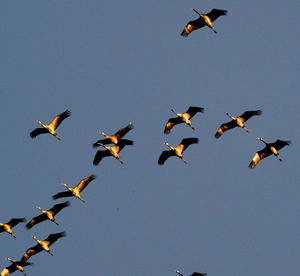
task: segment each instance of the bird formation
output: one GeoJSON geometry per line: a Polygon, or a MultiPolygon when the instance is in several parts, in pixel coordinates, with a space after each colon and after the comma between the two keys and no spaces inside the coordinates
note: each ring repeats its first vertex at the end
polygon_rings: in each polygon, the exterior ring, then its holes
{"type": "MultiPolygon", "coordinates": [[[[135,143],[131,140],[122,138],[132,129],[134,124],[130,123],[112,135],[107,135],[103,132],[99,133],[106,138],[93,143],[94,148],[102,147],[105,150],[97,150],[93,160],[93,165],[99,165],[103,158],[111,156],[117,159],[121,164],[125,164],[120,158],[119,154],[124,147],[135,143]]],[[[33,264],[27,261],[33,256],[40,252],[45,251],[53,256],[50,246],[59,239],[66,236],[65,231],[51,234],[43,240],[39,240],[36,236],[32,235],[37,244],[27,249],[19,261],[9,258],[5,258],[12,263],[3,269],[0,276],[6,276],[18,270],[26,275],[23,268],[33,264]]],[[[205,26],[207,26],[217,33],[212,23],[219,17],[227,14],[227,10],[213,9],[208,14],[201,14],[197,10],[193,9],[199,15],[198,19],[188,22],[181,35],[186,37],[192,32],[205,26]]],[[[170,110],[177,116],[168,119],[164,129],[164,134],[170,134],[173,127],[179,124],[184,123],[194,130],[191,120],[197,113],[204,113],[204,108],[191,105],[185,113],[178,113],[173,109],[170,110]]],[[[238,126],[249,133],[244,123],[252,117],[261,115],[261,110],[255,110],[251,111],[246,111],[238,117],[235,117],[226,112],[226,115],[231,118],[231,121],[221,124],[214,137],[218,139],[227,131],[238,126]]],[[[253,168],[263,159],[273,154],[281,161],[278,151],[285,146],[290,144],[290,141],[277,140],[272,143],[265,142],[262,138],[256,138],[265,144],[264,148],[256,152],[248,167],[253,168]]],[[[161,153],[158,160],[158,165],[163,165],[167,159],[173,156],[178,156],[184,163],[188,163],[183,157],[183,153],[190,145],[199,143],[199,139],[195,137],[190,138],[183,138],[175,148],[166,142],[163,143],[171,150],[166,150],[161,153]]],[[[26,224],[26,228],[30,230],[36,225],[44,221],[49,220],[58,225],[60,224],[54,219],[57,214],[70,205],[70,201],[65,201],[54,205],[51,209],[45,210],[38,206],[35,207],[43,214],[34,217],[26,224]]],[[[56,116],[50,124],[46,125],[38,121],[36,122],[43,127],[34,129],[30,134],[30,138],[35,138],[39,135],[49,133],[61,141],[61,138],[57,135],[56,130],[63,121],[71,115],[70,110],[65,110],[64,112],[56,116]]],[[[61,184],[68,190],[56,194],[52,196],[53,200],[57,200],[66,197],[75,197],[85,202],[81,196],[81,192],[97,177],[93,174],[81,180],[73,189],[69,187],[64,183],[61,184]]],[[[0,223],[0,232],[5,231],[16,238],[12,228],[18,224],[27,220],[24,218],[14,218],[6,223],[0,223]]],[[[190,276],[206,276],[206,273],[193,272],[190,276]]],[[[179,276],[185,276],[178,270],[174,270],[179,276]]]]}

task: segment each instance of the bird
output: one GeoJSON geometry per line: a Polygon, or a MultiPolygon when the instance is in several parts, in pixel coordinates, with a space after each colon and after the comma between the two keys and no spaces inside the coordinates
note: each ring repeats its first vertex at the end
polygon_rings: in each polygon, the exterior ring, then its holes
{"type": "Polygon", "coordinates": [[[93,144],[93,147],[97,147],[102,146],[99,144],[103,144],[104,145],[112,143],[116,145],[120,140],[123,136],[125,136],[132,128],[133,130],[133,124],[130,122],[127,126],[117,131],[114,135],[110,136],[106,135],[104,132],[100,132],[100,134],[106,137],[106,139],[99,140],[93,144]]]}
{"type": "Polygon", "coordinates": [[[36,122],[39,124],[44,128],[37,128],[30,133],[30,137],[32,138],[36,138],[36,136],[37,136],[44,133],[49,133],[56,137],[59,141],[60,140],[62,139],[56,135],[58,134],[55,132],[56,128],[60,125],[62,121],[71,115],[71,111],[67,110],[62,113],[56,116],[53,120],[49,125],[45,125],[43,124],[39,121],[36,122]]]}
{"type": "Polygon", "coordinates": [[[259,110],[255,110],[253,111],[246,111],[242,114],[240,116],[236,117],[231,116],[229,113],[226,113],[226,115],[230,117],[232,120],[228,122],[221,125],[215,134],[215,138],[217,139],[221,137],[224,132],[238,126],[245,130],[245,131],[249,133],[249,130],[244,126],[244,122],[245,122],[253,116],[261,115],[263,111],[259,110]]]}
{"type": "MultiPolygon", "coordinates": [[[[194,272],[189,276],[206,276],[207,274],[208,273],[204,273],[194,272]]],[[[175,270],[175,272],[181,276],[186,276],[182,274],[179,270],[175,270]]]]}
{"type": "Polygon", "coordinates": [[[24,268],[22,268],[29,265],[33,265],[33,263],[22,261],[17,261],[10,258],[6,258],[6,260],[10,261],[12,264],[9,266],[4,268],[0,274],[0,276],[6,276],[18,270],[24,273],[25,276],[27,276],[28,275],[24,272],[24,268]]]}
{"type": "Polygon", "coordinates": [[[186,26],[181,33],[181,36],[186,37],[193,31],[202,27],[207,26],[213,30],[215,34],[216,33],[218,32],[214,29],[214,27],[212,23],[214,21],[220,16],[226,15],[228,11],[224,10],[216,9],[212,9],[209,13],[205,14],[200,14],[197,10],[193,9],[193,11],[199,15],[199,18],[195,20],[191,21],[188,22],[186,26]]]}
{"type": "Polygon", "coordinates": [[[85,202],[81,197],[80,193],[85,189],[90,182],[96,178],[96,175],[93,174],[88,177],[84,179],[82,179],[76,187],[72,188],[69,187],[64,183],[61,184],[66,187],[69,190],[67,191],[58,193],[52,196],[54,197],[51,197],[55,200],[59,198],[66,197],[74,196],[81,200],[84,204],[85,202]]]}
{"type": "Polygon", "coordinates": [[[173,109],[171,109],[172,112],[178,116],[174,118],[169,118],[168,122],[166,124],[164,131],[165,134],[169,134],[174,125],[176,125],[184,122],[185,123],[190,126],[193,130],[195,130],[190,121],[191,118],[198,112],[204,112],[204,108],[192,106],[190,106],[188,110],[184,113],[178,113],[173,109]]]}
{"type": "Polygon", "coordinates": [[[106,146],[101,143],[98,144],[106,149],[107,150],[103,151],[98,150],[95,156],[93,161],[93,165],[98,165],[102,159],[102,158],[110,156],[112,156],[119,160],[121,164],[125,164],[124,163],[120,158],[119,153],[125,146],[129,145],[133,145],[134,143],[132,140],[123,139],[119,140],[118,144],[111,146],[106,146]]]}
{"type": "Polygon", "coordinates": [[[38,240],[33,234],[32,237],[38,244],[26,250],[26,251],[21,259],[21,261],[27,262],[29,258],[35,255],[43,250],[47,251],[49,254],[53,256],[53,254],[50,249],[49,246],[51,245],[58,239],[66,236],[66,234],[65,232],[61,232],[59,233],[51,234],[44,240],[38,240]]]}
{"type": "Polygon", "coordinates": [[[167,143],[163,143],[167,146],[172,150],[164,151],[162,152],[158,160],[158,164],[161,165],[163,165],[166,160],[170,157],[174,156],[178,156],[180,158],[187,164],[187,161],[183,158],[182,154],[186,148],[192,144],[198,143],[199,139],[197,138],[184,138],[180,143],[178,146],[174,147],[171,146],[167,143]]]}
{"type": "Polygon", "coordinates": [[[6,231],[7,232],[13,236],[15,239],[16,237],[13,231],[12,232],[12,228],[16,226],[19,223],[24,222],[27,220],[24,218],[12,218],[9,222],[5,223],[0,223],[0,232],[6,231]]]}
{"type": "Polygon", "coordinates": [[[258,137],[257,139],[263,142],[266,146],[261,150],[256,152],[250,164],[249,163],[249,168],[255,168],[255,167],[259,162],[261,160],[273,154],[282,162],[283,161],[280,156],[279,157],[278,151],[285,146],[291,144],[291,141],[287,141],[279,140],[278,139],[274,142],[273,143],[269,143],[265,142],[262,138],[258,137]]]}
{"type": "Polygon", "coordinates": [[[64,208],[70,205],[70,202],[68,201],[62,203],[54,205],[51,209],[47,210],[43,210],[38,206],[35,207],[42,212],[42,214],[33,218],[26,224],[26,228],[29,229],[30,229],[35,225],[39,223],[48,219],[52,221],[57,225],[59,225],[56,221],[54,217],[59,212],[64,208]]]}

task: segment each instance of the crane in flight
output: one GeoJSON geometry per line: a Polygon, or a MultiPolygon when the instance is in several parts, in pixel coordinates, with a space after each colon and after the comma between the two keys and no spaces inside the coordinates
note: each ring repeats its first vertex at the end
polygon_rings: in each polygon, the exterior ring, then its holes
{"type": "Polygon", "coordinates": [[[62,183],[62,185],[66,187],[69,190],[67,191],[58,193],[52,196],[54,197],[51,197],[55,200],[59,198],[66,197],[74,196],[81,200],[81,201],[85,203],[85,202],[81,197],[80,193],[87,187],[90,182],[96,178],[97,177],[93,174],[86,178],[81,180],[78,185],[73,188],[68,187],[65,183],[62,183]]]}
{"type": "Polygon", "coordinates": [[[256,110],[252,111],[247,111],[237,117],[234,117],[232,116],[228,113],[225,114],[230,117],[232,120],[228,122],[221,125],[220,126],[215,135],[216,140],[217,139],[221,137],[224,132],[236,127],[239,127],[243,129],[247,132],[249,132],[249,130],[245,127],[244,123],[249,119],[254,116],[261,115],[263,111],[259,110],[256,110]]]}
{"type": "Polygon", "coordinates": [[[213,30],[215,34],[216,33],[217,33],[212,23],[214,21],[219,17],[227,14],[227,10],[213,9],[208,13],[206,14],[202,14],[197,11],[198,10],[193,9],[193,11],[199,15],[199,18],[195,20],[191,21],[188,22],[186,26],[181,33],[181,36],[186,37],[192,32],[197,29],[207,26],[213,30]]]}
{"type": "Polygon", "coordinates": [[[36,138],[36,136],[37,136],[44,133],[49,133],[54,136],[59,140],[61,140],[61,138],[57,136],[56,129],[61,123],[62,121],[71,115],[71,111],[67,110],[62,113],[56,116],[53,120],[49,125],[45,125],[39,121],[36,122],[42,126],[42,128],[37,128],[33,130],[30,134],[31,139],[32,138],[36,138]]]}
{"type": "Polygon", "coordinates": [[[186,159],[185,161],[182,154],[186,148],[192,144],[198,143],[199,139],[197,138],[184,138],[180,143],[180,144],[175,147],[170,146],[168,143],[163,143],[170,148],[170,150],[162,152],[158,160],[158,164],[161,165],[163,165],[166,160],[170,157],[175,156],[179,157],[181,159],[187,164],[187,163],[186,159]]]}
{"type": "Polygon", "coordinates": [[[18,224],[22,222],[24,222],[27,220],[24,218],[12,218],[9,222],[5,223],[0,223],[0,232],[6,231],[6,232],[10,234],[15,238],[16,238],[16,237],[12,229],[14,227],[18,224]]]}
{"type": "Polygon", "coordinates": [[[184,123],[188,125],[194,130],[195,130],[190,121],[191,118],[198,112],[204,112],[204,108],[200,107],[190,106],[188,110],[184,113],[178,113],[173,109],[170,110],[178,117],[173,118],[169,118],[168,122],[166,124],[164,131],[165,134],[169,134],[174,125],[181,124],[179,123],[184,123]]]}
{"type": "Polygon", "coordinates": [[[263,142],[266,146],[261,150],[256,152],[250,164],[249,163],[249,168],[255,168],[255,167],[262,159],[267,157],[273,154],[282,162],[283,161],[279,155],[278,151],[282,148],[287,145],[290,145],[291,141],[276,140],[276,141],[272,143],[268,143],[263,140],[261,137],[257,138],[257,139],[263,142]]]}

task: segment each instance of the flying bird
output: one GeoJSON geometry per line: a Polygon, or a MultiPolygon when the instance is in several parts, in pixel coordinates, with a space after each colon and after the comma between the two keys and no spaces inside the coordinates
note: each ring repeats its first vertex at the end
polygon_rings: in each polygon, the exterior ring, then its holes
{"type": "Polygon", "coordinates": [[[10,258],[6,258],[6,260],[10,261],[12,264],[9,266],[4,268],[0,274],[0,276],[6,276],[18,270],[21,272],[23,272],[25,276],[27,276],[28,275],[24,272],[24,268],[23,267],[30,265],[32,265],[33,264],[26,261],[17,261],[10,258]]]}
{"type": "MultiPolygon", "coordinates": [[[[189,276],[206,276],[207,274],[208,273],[204,273],[194,272],[189,276]]],[[[186,276],[182,274],[179,270],[175,270],[175,272],[181,276],[186,276]]]]}
{"type": "Polygon", "coordinates": [[[178,146],[174,147],[171,146],[167,143],[163,143],[171,149],[167,151],[163,151],[160,156],[158,162],[159,165],[163,165],[166,160],[170,157],[174,156],[178,156],[180,158],[185,162],[183,163],[187,163],[187,161],[183,159],[182,153],[183,153],[186,148],[192,144],[198,143],[199,139],[197,138],[186,138],[182,140],[178,146]]]}
{"type": "Polygon", "coordinates": [[[178,116],[174,118],[169,118],[168,122],[166,124],[164,131],[165,134],[169,134],[174,125],[181,124],[179,123],[184,123],[188,125],[194,130],[195,130],[190,121],[191,118],[198,112],[204,112],[204,108],[191,106],[185,113],[178,113],[173,109],[171,109],[172,112],[178,116]]]}
{"type": "Polygon", "coordinates": [[[247,111],[240,115],[241,116],[235,117],[232,116],[228,113],[225,114],[230,117],[232,120],[228,122],[221,125],[220,126],[215,135],[216,140],[217,139],[221,137],[224,132],[238,126],[245,130],[246,132],[250,132],[249,131],[244,125],[245,122],[253,116],[261,115],[263,111],[259,110],[254,110],[256,111],[247,111]]]}
{"type": "Polygon", "coordinates": [[[69,191],[62,192],[55,194],[52,198],[55,200],[59,198],[66,197],[74,196],[81,200],[83,202],[85,202],[81,197],[80,193],[85,189],[90,182],[96,178],[96,176],[94,175],[90,175],[90,176],[80,181],[78,185],[76,187],[72,188],[69,187],[64,183],[61,184],[66,187],[68,190],[69,191]]]}
{"type": "Polygon", "coordinates": [[[120,139],[122,140],[119,140],[118,144],[111,146],[106,146],[103,144],[102,143],[98,143],[98,144],[106,149],[107,150],[103,151],[98,150],[95,156],[93,161],[93,165],[98,165],[102,159],[102,158],[110,156],[112,156],[119,160],[121,164],[125,164],[124,163],[120,158],[119,154],[122,149],[126,146],[129,145],[133,145],[134,143],[133,141],[125,139],[120,139]]]}
{"type": "Polygon", "coordinates": [[[278,152],[280,149],[287,145],[290,145],[291,141],[276,140],[276,142],[270,143],[265,142],[262,138],[256,138],[261,141],[266,145],[265,148],[255,153],[255,154],[250,164],[249,165],[250,168],[255,168],[255,167],[259,162],[261,160],[273,154],[282,162],[283,161],[279,155],[278,152]]]}
{"type": "Polygon", "coordinates": [[[27,250],[23,256],[21,260],[22,261],[27,262],[29,258],[35,255],[43,250],[47,251],[49,254],[53,256],[53,255],[49,247],[51,245],[58,239],[66,236],[66,234],[65,232],[61,232],[59,233],[51,234],[44,240],[38,240],[33,234],[32,236],[34,240],[38,243],[37,245],[28,249],[27,250]]]}
{"type": "Polygon", "coordinates": [[[126,135],[132,128],[133,130],[133,124],[130,122],[127,126],[117,131],[114,135],[110,136],[106,135],[104,132],[100,132],[100,134],[106,137],[106,139],[99,140],[93,144],[93,147],[97,147],[101,146],[102,143],[104,145],[112,143],[116,145],[118,144],[122,137],[126,135]]]}
{"type": "Polygon", "coordinates": [[[6,232],[10,234],[15,238],[16,238],[16,237],[13,231],[12,232],[12,228],[16,226],[19,223],[24,222],[27,220],[24,218],[12,218],[9,222],[5,223],[0,223],[0,232],[6,231],[6,232]]]}
{"type": "Polygon", "coordinates": [[[42,214],[33,218],[26,224],[26,228],[29,229],[30,229],[35,225],[39,223],[48,219],[55,223],[55,224],[59,225],[56,221],[54,217],[59,212],[64,208],[70,205],[70,202],[68,201],[62,203],[54,205],[51,209],[47,210],[43,210],[38,206],[35,207],[42,212],[42,214]]]}
{"type": "Polygon", "coordinates": [[[43,124],[39,121],[36,122],[41,125],[44,128],[37,128],[30,133],[30,137],[33,138],[34,138],[39,135],[45,133],[49,133],[56,137],[59,141],[60,140],[62,139],[56,135],[58,134],[55,132],[56,128],[60,125],[62,121],[71,115],[71,111],[67,110],[62,113],[56,116],[53,120],[49,125],[45,125],[43,124]]]}
{"type": "Polygon", "coordinates": [[[195,30],[203,27],[206,26],[210,27],[216,34],[217,32],[214,28],[213,24],[211,23],[214,21],[220,16],[226,15],[227,14],[227,10],[212,9],[209,13],[205,14],[201,14],[197,11],[194,8],[193,11],[197,13],[199,16],[199,18],[195,20],[191,21],[189,21],[185,28],[183,30],[181,34],[181,36],[187,37],[191,32],[195,30]]]}

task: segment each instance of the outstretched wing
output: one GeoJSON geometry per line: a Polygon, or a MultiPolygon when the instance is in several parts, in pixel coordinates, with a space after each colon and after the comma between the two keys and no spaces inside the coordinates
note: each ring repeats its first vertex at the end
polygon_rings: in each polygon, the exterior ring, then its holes
{"type": "Polygon", "coordinates": [[[111,155],[109,151],[107,150],[102,151],[98,150],[94,158],[93,163],[94,166],[98,165],[102,159],[103,158],[111,155]]]}
{"type": "Polygon", "coordinates": [[[62,113],[56,116],[53,120],[49,125],[49,127],[53,127],[51,128],[55,129],[60,125],[62,121],[71,115],[71,112],[68,110],[67,110],[62,113]]]}
{"type": "Polygon", "coordinates": [[[58,204],[54,205],[49,211],[55,212],[53,213],[56,214],[62,210],[64,208],[70,206],[70,202],[68,201],[58,204]]]}
{"type": "Polygon", "coordinates": [[[43,249],[41,245],[39,244],[37,244],[37,245],[28,249],[27,250],[21,259],[21,261],[27,262],[29,258],[38,253],[42,251],[43,249]]]}
{"type": "Polygon", "coordinates": [[[197,112],[202,112],[202,113],[204,112],[204,108],[192,106],[185,112],[188,113],[190,116],[191,119],[197,112]]]}
{"type": "Polygon", "coordinates": [[[269,147],[267,145],[265,148],[255,153],[255,154],[250,164],[249,163],[249,168],[255,168],[255,167],[259,162],[261,160],[264,158],[265,158],[272,154],[272,153],[269,147]]]}
{"type": "Polygon", "coordinates": [[[186,37],[193,31],[200,28],[204,27],[206,24],[203,18],[201,17],[198,18],[198,19],[191,21],[188,22],[186,26],[181,33],[181,36],[186,37]]]}
{"type": "Polygon", "coordinates": [[[113,135],[118,136],[116,137],[121,138],[125,135],[132,129],[133,129],[133,124],[130,122],[127,126],[121,129],[113,135]]]}
{"type": "Polygon", "coordinates": [[[167,123],[165,127],[164,132],[165,134],[169,134],[174,125],[179,124],[183,122],[181,118],[179,117],[175,117],[177,118],[170,118],[167,123]]]}
{"type": "Polygon", "coordinates": [[[93,174],[94,175],[91,175],[88,177],[80,181],[78,185],[74,188],[77,189],[79,193],[83,190],[84,190],[87,185],[93,180],[97,177],[93,174]]]}
{"type": "Polygon", "coordinates": [[[273,147],[277,149],[275,150],[280,150],[282,148],[287,145],[290,145],[291,143],[291,141],[276,140],[276,142],[272,143],[270,143],[270,146],[274,146],[273,147]]]}
{"type": "Polygon", "coordinates": [[[243,122],[247,121],[249,119],[253,116],[260,115],[262,114],[262,111],[260,110],[256,110],[254,111],[247,111],[243,113],[243,114],[239,116],[242,120],[243,118],[243,122]]]}
{"type": "Polygon", "coordinates": [[[225,123],[221,125],[220,126],[215,135],[216,140],[217,139],[221,137],[224,132],[233,128],[237,126],[236,122],[233,120],[227,123],[225,123]]]}
{"type": "Polygon", "coordinates": [[[66,191],[64,192],[60,192],[52,196],[53,199],[55,200],[59,198],[68,197],[74,196],[73,195],[71,191],[66,191]]]}
{"type": "Polygon", "coordinates": [[[21,222],[25,222],[27,220],[24,218],[12,218],[7,224],[11,225],[13,227],[17,225],[17,224],[21,222]]]}
{"type": "Polygon", "coordinates": [[[45,128],[37,128],[31,132],[30,135],[31,138],[37,138],[35,137],[41,134],[48,133],[50,132],[45,128]]]}
{"type": "Polygon", "coordinates": [[[47,220],[47,218],[48,218],[46,214],[45,215],[44,213],[40,215],[33,218],[26,224],[26,228],[29,229],[30,229],[35,225],[45,220],[47,220]]]}
{"type": "Polygon", "coordinates": [[[207,14],[205,15],[208,16],[210,18],[211,22],[215,21],[219,16],[222,16],[227,14],[227,10],[213,9],[207,14]]]}
{"type": "Polygon", "coordinates": [[[176,148],[179,149],[183,150],[180,152],[183,152],[186,148],[192,144],[198,143],[199,141],[199,139],[197,138],[184,138],[181,142],[176,148]]]}
{"type": "Polygon", "coordinates": [[[175,156],[175,153],[171,150],[166,150],[168,151],[163,151],[160,156],[158,160],[158,164],[161,165],[165,164],[164,163],[169,157],[174,156],[175,156]]]}
{"type": "Polygon", "coordinates": [[[59,233],[51,234],[44,240],[49,242],[49,247],[52,244],[58,239],[66,236],[66,232],[61,232],[59,233]]]}

